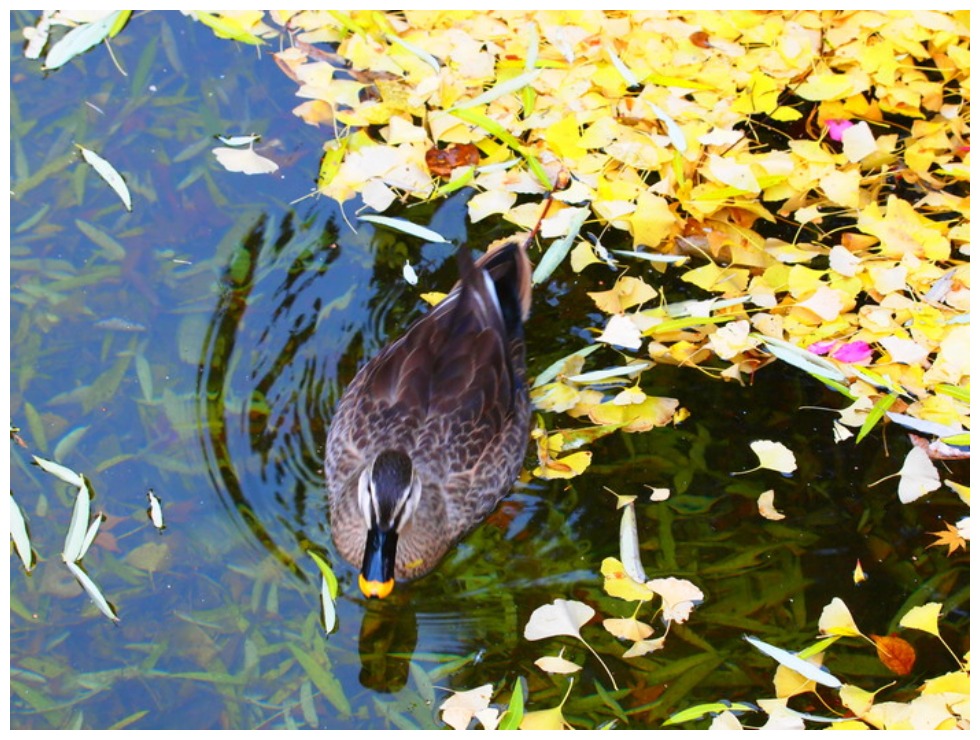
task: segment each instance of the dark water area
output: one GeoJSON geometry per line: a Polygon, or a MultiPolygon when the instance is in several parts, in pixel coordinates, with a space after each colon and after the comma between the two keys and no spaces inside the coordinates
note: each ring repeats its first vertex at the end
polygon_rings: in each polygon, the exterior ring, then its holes
{"type": "MultiPolygon", "coordinates": [[[[19,436],[10,446],[11,491],[25,514],[39,565],[28,575],[13,551],[10,563],[10,720],[12,729],[442,728],[437,707],[450,693],[490,683],[505,703],[517,678],[525,677],[532,710],[558,705],[568,681],[535,668],[536,658],[559,651],[584,666],[563,711],[574,726],[659,727],[669,715],[696,703],[771,697],[774,663],[741,639],[748,633],[795,651],[814,641],[821,609],[835,597],[844,599],[865,634],[889,634],[910,605],[944,601],[943,636],[959,656],[968,650],[969,557],[930,547],[928,533],[963,515],[963,507],[947,489],[906,507],[897,500],[895,474],[910,445],[905,433],[882,426],[859,444],[834,442],[832,424],[846,400],[794,368],[764,367],[745,387],[708,378],[694,369],[659,366],[643,376],[645,393],[675,397],[692,413],[682,424],[639,434],[614,434],[593,444],[593,466],[570,482],[532,479],[533,453],[513,494],[429,576],[368,604],[357,589],[357,574],[333,551],[325,503],[322,455],[332,409],[360,365],[427,308],[419,293],[448,289],[455,279],[454,245],[432,244],[351,220],[358,206],[313,197],[320,149],[329,132],[306,125],[290,112],[301,100],[269,55],[224,40],[178,13],[139,14],[112,43],[125,77],[101,46],[53,73],[24,58],[18,29],[35,21],[34,13],[11,14],[10,416],[19,436]],[[531,612],[557,598],[584,600],[603,617],[629,617],[634,607],[604,594],[600,562],[619,555],[619,512],[608,489],[636,496],[641,555],[649,577],[690,578],[706,593],[687,623],[674,626],[663,651],[624,661],[625,645],[593,623],[582,630],[618,677],[617,693],[586,648],[570,638],[531,643],[522,636],[531,612]],[[120,616],[117,624],[100,614],[60,562],[74,500],[73,489],[31,464],[31,455],[56,460],[91,480],[94,510],[108,515],[84,565],[120,616]],[[274,175],[249,176],[222,170],[211,153],[217,135],[262,134],[257,150],[281,164],[274,175]],[[791,477],[768,471],[732,476],[757,465],[749,440],[777,439],[795,451],[799,467],[791,477]],[[339,577],[338,630],[326,635],[320,623],[320,577],[308,549],[324,554],[339,577]],[[135,199],[131,214],[77,153],[75,143],[98,152],[125,176],[135,199]],[[148,488],[163,500],[166,529],[157,532],[146,515],[148,488]],[[761,519],[755,498],[772,487],[783,521],[761,519]],[[648,486],[672,489],[668,502],[650,502],[648,486]],[[401,277],[407,260],[421,275],[418,287],[401,277]],[[851,575],[859,559],[870,578],[856,586],[851,575]]],[[[527,331],[530,375],[587,344],[600,319],[586,291],[602,289],[592,272],[575,276],[566,265],[537,290],[527,331]]],[[[513,232],[506,223],[467,225],[464,192],[443,203],[415,206],[400,213],[458,243],[478,247],[513,232]]],[[[871,650],[854,648],[828,659],[828,667],[871,690],[891,680],[871,650]]],[[[949,654],[913,636],[921,647],[918,679],[955,669],[949,654]]],[[[649,279],[675,301],[688,289],[669,273],[649,279]]],[[[603,349],[590,358],[596,368],[621,363],[618,353],[603,349]]],[[[967,463],[949,463],[942,476],[967,481],[967,463]]],[[[548,418],[549,428],[573,424],[569,418],[548,418]]]]}

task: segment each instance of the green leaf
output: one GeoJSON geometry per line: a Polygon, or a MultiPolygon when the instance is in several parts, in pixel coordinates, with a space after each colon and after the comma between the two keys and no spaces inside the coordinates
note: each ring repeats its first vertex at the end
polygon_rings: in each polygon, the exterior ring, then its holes
{"type": "Polygon", "coordinates": [[[194,13],[196,19],[213,30],[216,36],[256,46],[267,44],[264,40],[252,34],[245,29],[236,20],[200,11],[194,13]]]}
{"type": "Polygon", "coordinates": [[[885,413],[897,399],[897,393],[892,393],[888,395],[880,397],[869,412],[863,423],[859,432],[856,437],[855,442],[859,443],[877,424],[881,420],[885,413]]]}
{"type": "Polygon", "coordinates": [[[539,161],[511,134],[500,124],[487,116],[476,112],[470,109],[451,110],[453,115],[484,130],[502,142],[524,158],[529,167],[543,187],[549,192],[552,188],[552,184],[539,161]]]}
{"type": "Polygon", "coordinates": [[[316,656],[303,650],[292,644],[288,644],[290,651],[317,688],[334,707],[344,715],[351,715],[351,706],[344,693],[343,686],[329,668],[329,661],[326,655],[321,654],[316,656]],[[322,665],[319,660],[326,661],[326,666],[322,665]]]}
{"type": "Polygon", "coordinates": [[[581,228],[592,212],[587,208],[581,208],[571,217],[567,234],[559,240],[552,243],[535,268],[532,275],[533,284],[540,284],[545,281],[565,258],[570,250],[573,243],[577,237],[581,228]]]}
{"type": "Polygon", "coordinates": [[[518,729],[524,716],[524,681],[522,677],[518,676],[515,680],[514,688],[512,694],[508,707],[498,723],[497,729],[502,730],[514,730],[518,729]]]}
{"type": "Polygon", "coordinates": [[[758,709],[751,704],[741,703],[714,702],[693,706],[672,715],[663,722],[664,726],[686,722],[698,719],[708,714],[719,713],[726,711],[755,711],[758,709]]]}

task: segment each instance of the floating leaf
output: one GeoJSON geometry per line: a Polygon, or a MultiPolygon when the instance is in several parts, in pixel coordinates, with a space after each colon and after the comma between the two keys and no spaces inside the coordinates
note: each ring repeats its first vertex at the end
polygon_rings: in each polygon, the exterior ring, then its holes
{"type": "Polygon", "coordinates": [[[836,597],[822,610],[818,623],[818,627],[822,635],[830,635],[860,637],[865,638],[858,628],[846,604],[840,598],[836,597]]]}
{"type": "Polygon", "coordinates": [[[148,489],[147,494],[149,505],[147,509],[147,514],[153,526],[162,531],[165,527],[162,509],[162,502],[160,498],[155,495],[153,489],[148,489]]]}
{"type": "Polygon", "coordinates": [[[629,576],[624,566],[619,560],[610,557],[604,559],[601,566],[601,572],[604,577],[604,588],[607,594],[629,601],[651,601],[654,593],[642,583],[635,580],[629,576]]]}
{"type": "Polygon", "coordinates": [[[544,671],[549,673],[566,674],[574,673],[579,671],[583,668],[577,664],[562,657],[563,649],[558,656],[543,656],[535,661],[535,665],[544,671]]]}
{"type": "Polygon", "coordinates": [[[618,638],[629,640],[633,642],[644,640],[653,634],[653,627],[634,618],[610,618],[603,620],[603,626],[609,633],[618,638]]]}
{"type": "Polygon", "coordinates": [[[913,445],[906,457],[901,470],[898,491],[899,500],[903,503],[907,504],[939,488],[941,484],[938,471],[925,450],[913,445]]]}
{"type": "Polygon", "coordinates": [[[647,579],[641,562],[635,511],[633,504],[629,503],[623,509],[620,526],[620,558],[626,573],[634,580],[641,583],[647,579]]]}
{"type": "Polygon", "coordinates": [[[407,260],[403,268],[403,276],[407,283],[413,286],[418,284],[418,276],[411,264],[407,260]]]}
{"type": "Polygon", "coordinates": [[[37,457],[32,455],[35,464],[64,482],[77,487],[84,487],[85,483],[83,477],[76,472],[66,467],[54,462],[37,457]]]}
{"type": "Polygon", "coordinates": [[[747,635],[743,638],[760,651],[773,658],[779,663],[795,671],[805,677],[821,685],[837,689],[843,685],[841,681],[824,669],[816,666],[788,651],[771,645],[757,638],[747,635]]]}
{"type": "Polygon", "coordinates": [[[570,729],[570,725],[565,721],[562,711],[562,707],[569,696],[573,681],[570,679],[568,688],[560,704],[552,709],[542,710],[526,713],[520,725],[520,730],[557,730],[570,729]]]}
{"type": "Polygon", "coordinates": [[[524,634],[525,639],[532,640],[539,640],[549,637],[566,635],[582,640],[580,630],[595,614],[595,609],[581,602],[556,599],[553,603],[539,607],[533,612],[525,627],[524,634]]]}
{"type": "Polygon", "coordinates": [[[67,563],[73,563],[81,558],[86,537],[90,524],[90,508],[91,496],[89,488],[83,483],[78,489],[74,506],[62,554],[63,560],[67,563]]]}
{"type": "Polygon", "coordinates": [[[768,440],[757,440],[750,443],[750,447],[759,459],[761,468],[772,470],[785,474],[789,474],[795,471],[797,467],[794,453],[781,443],[768,440]]]}
{"type": "Polygon", "coordinates": [[[116,193],[128,211],[132,210],[131,196],[125,181],[115,168],[106,160],[94,152],[76,144],[81,152],[82,156],[116,193]]]}
{"type": "Polygon", "coordinates": [[[503,96],[520,90],[535,80],[540,75],[541,69],[536,69],[524,73],[499,84],[470,100],[460,102],[445,111],[450,112],[485,105],[503,96]]]}
{"type": "Polygon", "coordinates": [[[515,680],[515,684],[508,707],[505,713],[501,716],[497,729],[502,730],[513,730],[518,729],[523,718],[524,714],[524,687],[522,677],[518,676],[515,680]]]}
{"type": "Polygon", "coordinates": [[[44,68],[50,70],[57,69],[81,54],[102,42],[110,33],[124,13],[128,18],[130,11],[115,11],[94,22],[83,24],[74,28],[51,47],[45,59],[44,68]]]}
{"type": "Polygon", "coordinates": [[[752,704],[740,703],[715,702],[693,706],[672,715],[663,722],[665,726],[696,720],[708,714],[730,711],[756,711],[759,709],[752,704]]]}
{"type": "Polygon", "coordinates": [[[443,236],[434,231],[403,219],[376,215],[360,215],[359,219],[365,221],[388,227],[419,238],[432,243],[450,243],[443,236]]]}
{"type": "Polygon", "coordinates": [[[774,489],[769,489],[761,494],[757,500],[758,510],[763,517],[770,520],[777,521],[785,519],[785,515],[776,510],[774,503],[774,489]]]}
{"type": "Polygon", "coordinates": [[[942,608],[942,604],[937,602],[931,602],[911,609],[903,616],[899,623],[902,627],[924,631],[939,638],[938,620],[942,608]]]}
{"type": "Polygon", "coordinates": [[[318,554],[312,550],[307,552],[320,570],[322,579],[321,588],[321,605],[323,625],[326,632],[329,633],[333,631],[337,624],[336,602],[339,592],[339,583],[330,565],[318,554]]]}
{"type": "Polygon", "coordinates": [[[587,220],[591,212],[586,208],[580,208],[575,210],[565,235],[551,244],[536,266],[532,274],[532,282],[537,285],[546,281],[552,273],[565,259],[586,220],[587,220]]]}
{"type": "Polygon", "coordinates": [[[875,644],[879,660],[892,672],[901,676],[907,675],[912,671],[916,658],[916,654],[912,645],[902,638],[895,636],[882,636],[872,635],[871,637],[875,644]]]}
{"type": "Polygon", "coordinates": [[[103,513],[98,513],[90,524],[78,553],[76,560],[80,561],[85,555],[97,536],[99,528],[107,516],[103,513]]]}
{"type": "Polygon", "coordinates": [[[257,174],[269,174],[278,170],[279,166],[276,162],[260,155],[251,148],[245,149],[238,149],[227,147],[217,147],[211,150],[221,166],[231,172],[239,172],[250,175],[257,174]]]}
{"type": "Polygon", "coordinates": [[[27,572],[31,572],[36,561],[31,546],[25,519],[11,492],[10,497],[10,524],[11,536],[16,550],[27,572]]]}
{"type": "Polygon", "coordinates": [[[454,730],[466,730],[471,720],[480,712],[488,708],[493,691],[493,684],[488,684],[466,691],[455,692],[440,705],[441,716],[443,721],[450,725],[454,730]]]}
{"type": "Polygon", "coordinates": [[[686,621],[694,607],[702,602],[704,598],[703,592],[691,582],[684,579],[670,578],[656,579],[646,582],[646,587],[663,598],[662,615],[665,622],[675,621],[681,623],[686,621]]]}
{"type": "Polygon", "coordinates": [[[789,342],[760,334],[749,335],[765,344],[767,350],[779,359],[819,378],[843,382],[846,378],[836,365],[807,350],[798,347],[789,342]]]}
{"type": "Polygon", "coordinates": [[[82,569],[82,568],[73,561],[66,561],[66,565],[93,602],[106,617],[116,622],[120,621],[113,606],[107,601],[98,587],[82,569]]]}

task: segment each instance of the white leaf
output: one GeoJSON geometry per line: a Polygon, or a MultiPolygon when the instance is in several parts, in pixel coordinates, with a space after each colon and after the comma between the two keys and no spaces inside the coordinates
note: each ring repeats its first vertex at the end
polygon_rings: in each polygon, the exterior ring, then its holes
{"type": "Polygon", "coordinates": [[[63,560],[67,563],[72,563],[80,559],[87,532],[90,525],[90,493],[86,484],[79,486],[73,511],[63,550],[63,560]]]}
{"type": "Polygon", "coordinates": [[[360,215],[359,219],[365,221],[388,227],[417,237],[432,243],[448,243],[448,240],[436,232],[427,228],[403,219],[376,215],[360,215]]]}
{"type": "Polygon", "coordinates": [[[447,112],[475,107],[489,103],[503,96],[520,90],[532,82],[542,72],[539,68],[517,76],[499,84],[470,100],[464,101],[449,108],[447,112]]]}
{"type": "Polygon", "coordinates": [[[106,160],[94,152],[83,147],[79,146],[83,158],[103,179],[117,194],[128,211],[132,210],[131,196],[125,181],[115,168],[106,160]]]}
{"type": "Polygon", "coordinates": [[[84,481],[81,475],[72,470],[57,463],[40,458],[36,456],[32,456],[35,463],[44,470],[65,482],[76,487],[81,487],[85,485],[84,481]]]}
{"type": "Polygon", "coordinates": [[[695,585],[689,581],[672,577],[650,580],[644,585],[663,599],[663,613],[662,617],[665,622],[675,621],[681,623],[686,621],[694,607],[702,602],[704,598],[703,592],[695,585]]]}
{"type": "Polygon", "coordinates": [[[619,57],[616,53],[611,44],[605,44],[603,47],[617,71],[624,80],[628,88],[638,88],[640,83],[636,77],[628,67],[619,57]]]}
{"type": "Polygon", "coordinates": [[[639,360],[630,363],[624,366],[619,366],[597,370],[566,377],[567,381],[579,384],[588,384],[612,378],[625,377],[632,377],[652,367],[654,363],[643,360],[639,360]]]}
{"type": "Polygon", "coordinates": [[[628,316],[618,314],[611,316],[603,332],[597,337],[595,341],[634,350],[639,349],[642,343],[642,338],[640,330],[637,326],[628,316]]]}
{"type": "Polygon", "coordinates": [[[790,669],[819,684],[832,688],[838,688],[842,686],[842,682],[823,668],[816,666],[788,651],[771,645],[757,638],[747,635],[743,637],[757,649],[773,658],[779,663],[790,669]]]}
{"type": "Polygon", "coordinates": [[[525,628],[524,637],[529,640],[538,640],[553,636],[566,635],[581,639],[580,628],[590,620],[595,614],[595,610],[583,602],[556,599],[553,603],[539,607],[533,612],[525,628]]]}
{"type": "Polygon", "coordinates": [[[633,503],[631,502],[624,507],[621,519],[620,532],[620,559],[627,574],[637,582],[644,582],[647,578],[641,563],[636,517],[633,503]]]}
{"type": "Polygon", "coordinates": [[[549,673],[568,674],[580,671],[583,668],[579,665],[564,658],[560,654],[557,656],[543,656],[535,661],[535,665],[545,672],[549,673]]]}
{"type": "Polygon", "coordinates": [[[540,284],[545,281],[565,258],[578,235],[581,228],[591,213],[591,208],[577,208],[573,209],[566,209],[574,212],[571,219],[567,225],[567,230],[563,238],[551,244],[533,271],[532,280],[534,284],[540,284]]]}
{"type": "Polygon", "coordinates": [[[335,602],[335,596],[332,592],[332,587],[326,576],[322,576],[321,581],[321,603],[323,614],[324,629],[328,633],[332,632],[335,628],[337,623],[337,618],[335,602]]]}
{"type": "Polygon", "coordinates": [[[759,334],[754,336],[762,341],[770,352],[779,359],[817,377],[841,382],[845,380],[844,374],[831,362],[813,353],[785,341],[759,334]]]}
{"type": "Polygon", "coordinates": [[[774,489],[769,489],[760,495],[757,500],[757,504],[759,512],[764,518],[775,521],[785,519],[785,515],[776,510],[774,503],[774,489]]]}
{"type": "Polygon", "coordinates": [[[651,102],[650,105],[657,117],[664,122],[669,138],[677,151],[683,154],[687,149],[686,139],[682,130],[676,122],[664,111],[651,102]]]}
{"type": "Polygon", "coordinates": [[[690,258],[684,255],[663,254],[613,249],[611,253],[621,256],[641,259],[646,260],[651,262],[681,264],[687,262],[690,258]]]}
{"type": "Polygon", "coordinates": [[[400,46],[431,66],[437,74],[441,71],[441,66],[436,58],[431,55],[423,49],[400,38],[391,34],[386,34],[387,40],[400,46]]]}
{"type": "Polygon", "coordinates": [[[910,450],[901,469],[898,490],[899,499],[903,503],[909,503],[939,488],[941,484],[938,471],[928,456],[927,452],[918,446],[913,446],[910,450]]]}
{"type": "Polygon", "coordinates": [[[417,285],[418,281],[418,276],[411,264],[407,260],[403,268],[403,277],[411,286],[417,285]]]}
{"type": "Polygon", "coordinates": [[[759,458],[761,467],[785,474],[789,474],[795,471],[797,467],[794,453],[781,443],[768,440],[756,440],[750,443],[750,447],[759,458]]]}
{"type": "Polygon", "coordinates": [[[885,415],[892,421],[906,427],[922,433],[938,437],[946,437],[962,433],[964,428],[958,423],[952,425],[948,425],[921,419],[904,414],[888,411],[885,415]]]}
{"type": "Polygon", "coordinates": [[[105,513],[99,513],[91,523],[85,535],[84,539],[77,556],[76,561],[80,561],[84,556],[96,537],[99,528],[105,517],[105,513]]]}
{"type": "Polygon", "coordinates": [[[79,583],[88,594],[90,598],[105,616],[116,622],[120,621],[113,608],[107,601],[98,587],[79,566],[72,562],[67,562],[66,564],[69,570],[75,577],[79,583]]]}
{"type": "Polygon", "coordinates": [[[267,174],[279,170],[279,165],[275,162],[258,154],[253,149],[237,149],[226,147],[217,147],[212,150],[220,165],[230,172],[241,172],[247,174],[267,174]]]}
{"type": "Polygon", "coordinates": [[[261,138],[256,134],[250,134],[252,135],[227,136],[217,136],[218,140],[230,147],[239,147],[249,145],[261,138]]]}
{"type": "Polygon", "coordinates": [[[160,530],[165,529],[164,520],[162,510],[162,502],[160,498],[156,496],[152,489],[148,489],[147,494],[149,505],[147,509],[148,516],[153,526],[160,530]]]}
{"type": "Polygon", "coordinates": [[[11,492],[10,499],[10,522],[11,536],[18,554],[27,572],[32,570],[34,563],[34,558],[24,517],[11,492]]]}
{"type": "Polygon", "coordinates": [[[473,716],[488,708],[493,691],[493,684],[487,684],[471,690],[457,692],[444,701],[440,706],[443,721],[458,730],[465,730],[473,716]]]}
{"type": "Polygon", "coordinates": [[[83,53],[103,41],[123,11],[115,11],[96,21],[84,24],[73,29],[51,47],[45,59],[44,68],[49,70],[59,68],[75,57],[83,53]]]}

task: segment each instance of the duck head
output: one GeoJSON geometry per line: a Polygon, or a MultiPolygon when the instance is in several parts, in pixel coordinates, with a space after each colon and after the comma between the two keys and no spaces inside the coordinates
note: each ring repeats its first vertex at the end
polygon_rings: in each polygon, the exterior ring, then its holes
{"type": "Polygon", "coordinates": [[[407,454],[396,450],[384,450],[358,476],[358,504],[367,527],[365,547],[359,580],[360,589],[368,597],[385,598],[393,591],[398,537],[417,509],[421,495],[421,483],[407,454]]]}

